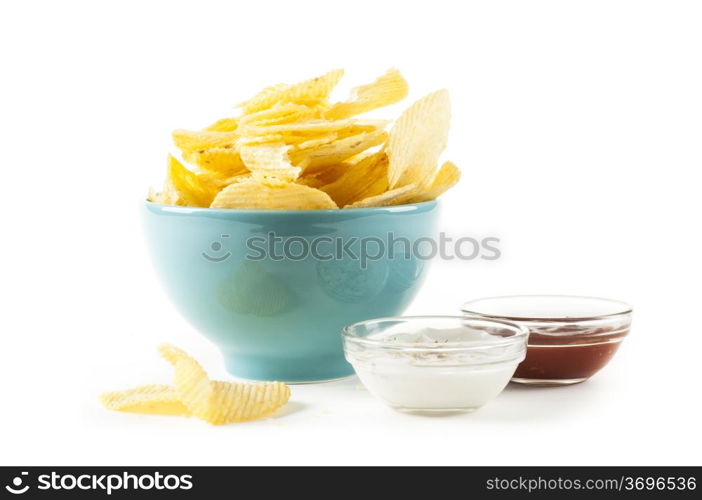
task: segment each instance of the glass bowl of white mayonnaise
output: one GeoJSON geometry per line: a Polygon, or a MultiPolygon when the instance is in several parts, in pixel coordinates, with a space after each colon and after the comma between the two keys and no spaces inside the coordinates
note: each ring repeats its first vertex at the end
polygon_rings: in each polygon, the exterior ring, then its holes
{"type": "Polygon", "coordinates": [[[525,358],[528,330],[524,327],[508,321],[448,316],[416,316],[373,319],[353,324],[343,329],[344,356],[351,363],[360,379],[369,392],[396,410],[415,413],[450,412],[468,412],[479,408],[498,395],[511,379],[519,363],[525,358]]]}

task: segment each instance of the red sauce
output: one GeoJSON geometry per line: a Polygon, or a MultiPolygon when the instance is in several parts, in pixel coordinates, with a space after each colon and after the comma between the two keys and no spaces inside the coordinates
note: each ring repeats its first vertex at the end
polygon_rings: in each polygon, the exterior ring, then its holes
{"type": "Polygon", "coordinates": [[[514,375],[515,378],[538,380],[573,380],[589,378],[606,365],[614,355],[627,331],[614,334],[587,338],[579,337],[540,335],[534,333],[530,334],[526,357],[524,361],[519,365],[514,375]]]}

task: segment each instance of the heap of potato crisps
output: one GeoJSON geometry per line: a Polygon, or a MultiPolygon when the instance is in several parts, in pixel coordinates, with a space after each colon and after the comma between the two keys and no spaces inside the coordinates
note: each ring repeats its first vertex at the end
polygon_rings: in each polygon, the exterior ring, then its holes
{"type": "Polygon", "coordinates": [[[372,83],[354,88],[349,100],[331,103],[328,97],[343,75],[343,70],[336,70],[319,77],[292,85],[280,84],[266,88],[240,106],[239,116],[221,119],[201,131],[175,130],[172,138],[184,161],[169,156],[168,174],[163,191],[150,193],[149,200],[161,204],[232,209],[328,209],[385,206],[433,200],[459,181],[460,171],[449,161],[438,167],[439,156],[446,147],[450,118],[450,103],[447,90],[439,90],[412,104],[396,121],[388,133],[389,122],[355,118],[360,114],[401,101],[408,93],[407,83],[398,70],[391,69],[372,83]]]}
{"type": "Polygon", "coordinates": [[[290,396],[290,389],[286,384],[279,382],[268,382],[249,384],[210,380],[200,364],[180,349],[168,344],[163,344],[159,349],[162,356],[175,367],[174,385],[146,385],[123,391],[103,393],[100,398],[104,406],[111,410],[143,414],[166,415],[195,416],[212,424],[217,425],[254,420],[268,416],[286,404],[290,396]]]}

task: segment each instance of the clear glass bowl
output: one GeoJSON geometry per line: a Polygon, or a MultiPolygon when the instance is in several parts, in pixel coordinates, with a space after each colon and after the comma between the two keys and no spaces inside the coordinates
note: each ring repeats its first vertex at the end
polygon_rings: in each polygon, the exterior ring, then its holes
{"type": "Polygon", "coordinates": [[[633,310],[628,304],[614,300],[590,297],[547,295],[526,295],[483,298],[464,303],[461,311],[468,317],[513,321],[529,329],[529,338],[526,359],[519,365],[512,380],[519,383],[538,385],[566,385],[585,381],[605,366],[612,358],[630,329],[633,310]]]}
{"type": "Polygon", "coordinates": [[[500,393],[511,379],[517,366],[525,358],[528,330],[522,326],[506,321],[487,319],[444,316],[424,316],[375,319],[354,324],[345,328],[343,332],[344,353],[369,392],[393,408],[408,412],[444,412],[471,411],[482,406],[500,393]]]}

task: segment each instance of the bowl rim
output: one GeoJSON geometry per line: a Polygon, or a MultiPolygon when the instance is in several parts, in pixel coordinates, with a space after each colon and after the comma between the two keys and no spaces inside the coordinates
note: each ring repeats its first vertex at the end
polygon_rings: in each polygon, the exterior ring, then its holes
{"type": "Polygon", "coordinates": [[[526,350],[529,331],[527,327],[514,322],[498,319],[471,317],[456,315],[415,315],[413,316],[394,316],[375,318],[361,321],[348,325],[342,329],[342,338],[346,341],[357,344],[384,349],[418,352],[431,352],[436,353],[462,351],[474,349],[486,349],[522,344],[526,350]],[[402,342],[389,342],[384,340],[370,339],[353,334],[351,330],[362,325],[392,321],[399,322],[405,322],[415,320],[444,320],[479,321],[491,324],[504,326],[517,331],[514,334],[501,340],[452,342],[437,346],[418,343],[402,342]]]}
{"type": "Polygon", "coordinates": [[[232,209],[201,207],[178,206],[162,204],[150,201],[147,199],[143,201],[146,207],[155,209],[162,212],[172,214],[193,215],[197,214],[216,215],[258,215],[273,214],[280,215],[303,214],[322,214],[326,215],[343,214],[374,214],[391,213],[395,214],[400,213],[417,212],[431,209],[438,204],[438,200],[432,200],[416,203],[389,206],[331,209],[309,209],[301,210],[279,209],[232,209]]]}
{"type": "Polygon", "coordinates": [[[579,322],[614,319],[633,315],[633,307],[627,303],[619,300],[594,296],[558,294],[515,294],[496,296],[482,297],[464,302],[460,307],[461,312],[472,317],[476,317],[488,319],[499,319],[511,322],[517,322],[521,323],[536,322],[573,323],[579,322]],[[596,315],[580,316],[544,315],[528,315],[530,316],[516,315],[492,314],[469,309],[469,305],[484,301],[502,300],[504,299],[548,299],[559,300],[564,299],[594,301],[605,302],[611,304],[616,304],[620,306],[621,310],[612,313],[596,315]]]}

